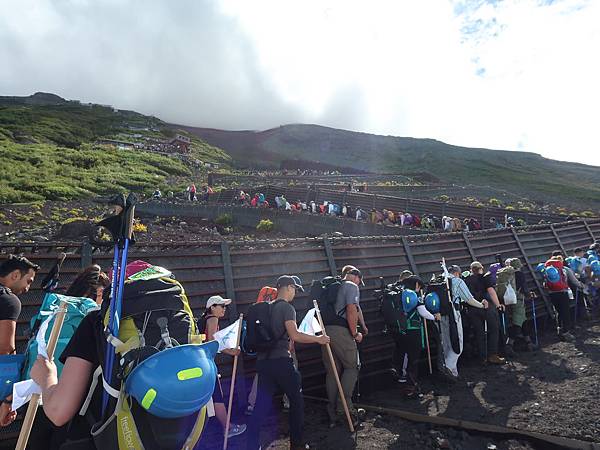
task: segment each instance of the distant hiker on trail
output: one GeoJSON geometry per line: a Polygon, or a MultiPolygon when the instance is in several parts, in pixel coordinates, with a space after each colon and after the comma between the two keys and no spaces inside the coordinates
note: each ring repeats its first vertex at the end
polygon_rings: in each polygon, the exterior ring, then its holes
{"type": "Polygon", "coordinates": [[[159,199],[162,197],[161,190],[160,192],[159,188],[156,188],[153,194],[153,199],[159,199]]]}
{"type": "Polygon", "coordinates": [[[471,306],[481,309],[487,308],[488,302],[484,299],[481,303],[475,299],[464,282],[461,278],[461,267],[454,265],[448,268],[451,300],[454,311],[451,311],[456,323],[456,329],[458,340],[458,348],[453,348],[451,336],[451,327],[449,315],[442,315],[441,326],[441,331],[443,350],[445,358],[445,365],[454,377],[458,378],[458,374],[457,363],[463,349],[463,331],[462,320],[460,310],[460,303],[466,303],[471,306]]]}
{"type": "MultiPolygon", "coordinates": [[[[36,274],[40,267],[21,256],[9,255],[8,259],[3,262],[0,266],[0,355],[10,355],[15,353],[16,347],[15,341],[16,327],[17,320],[21,312],[21,302],[17,296],[28,292],[30,287],[34,280],[36,274]]],[[[13,422],[16,418],[17,413],[11,411],[10,401],[6,402],[5,399],[0,399],[2,402],[0,406],[0,426],[6,426],[13,422]]],[[[10,400],[12,396],[7,397],[10,400]]]]}
{"type": "Polygon", "coordinates": [[[187,191],[189,196],[189,200],[191,201],[195,201],[196,199],[196,187],[194,183],[193,183],[188,187],[187,191]]]}
{"type": "MultiPolygon", "coordinates": [[[[571,332],[573,326],[570,311],[569,285],[568,284],[567,274],[564,268],[564,262],[562,257],[558,254],[550,258],[545,264],[545,280],[544,284],[549,294],[551,301],[558,313],[558,333],[560,338],[565,341],[574,341],[575,339],[571,332]]],[[[554,253],[561,253],[559,251],[554,253]]]]}
{"type": "Polygon", "coordinates": [[[504,306],[499,301],[494,288],[494,284],[489,274],[484,275],[484,269],[482,264],[477,261],[473,261],[470,266],[471,271],[464,281],[473,297],[480,303],[487,301],[490,303],[489,307],[483,309],[476,305],[475,306],[467,305],[466,321],[470,324],[474,331],[477,351],[479,360],[485,363],[498,364],[502,364],[506,361],[498,355],[500,333],[498,311],[504,310],[504,306]]]}

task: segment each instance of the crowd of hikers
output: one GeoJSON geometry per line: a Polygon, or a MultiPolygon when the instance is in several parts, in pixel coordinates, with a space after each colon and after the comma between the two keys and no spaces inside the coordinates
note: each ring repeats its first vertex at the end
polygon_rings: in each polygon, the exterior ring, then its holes
{"type": "MultiPolygon", "coordinates": [[[[390,209],[363,208],[359,206],[354,207],[348,204],[340,204],[328,201],[318,202],[312,201],[306,202],[299,200],[290,202],[283,194],[275,196],[274,204],[270,204],[264,193],[256,193],[252,196],[241,189],[235,199],[237,205],[263,208],[273,208],[293,212],[300,212],[346,218],[375,224],[419,228],[426,230],[435,230],[448,232],[467,231],[475,231],[483,229],[479,220],[473,217],[463,219],[447,216],[438,217],[432,214],[421,215],[414,213],[399,211],[394,211],[390,209]]],[[[508,215],[501,220],[490,218],[490,228],[501,228],[527,225],[526,221],[521,218],[516,219],[508,215]]]]}
{"type": "MultiPolygon", "coordinates": [[[[294,343],[321,345],[326,377],[328,427],[347,425],[353,430],[364,417],[365,411],[352,405],[360,368],[359,344],[370,337],[360,304],[363,274],[358,267],[346,264],[338,275],[311,282],[309,296],[316,306],[299,322],[292,301],[306,286],[297,275],[281,275],[259,291],[257,301],[250,306],[243,320],[219,329],[231,300],[216,294],[207,299],[203,313],[195,319],[184,289],[169,269],[135,260],[105,272],[96,264],[81,271],[62,296],[57,291],[60,264],[54,268],[42,283],[45,295],[40,312],[31,319],[31,339],[21,363],[25,379],[31,377],[44,401],[31,426],[27,448],[61,449],[100,448],[194,448],[200,439],[206,421],[215,416],[226,440],[238,436],[248,449],[261,449],[261,430],[265,433],[275,394],[284,393],[284,408],[288,411],[290,449],[310,448],[304,438],[304,405],[301,376],[294,350],[294,343]],[[214,358],[217,352],[237,358],[241,352],[256,358],[256,375],[248,397],[247,424],[231,423],[231,387],[228,406],[214,358]],[[51,356],[52,329],[61,308],[67,310],[55,356],[51,356]],[[117,329],[107,326],[118,309],[117,329]],[[113,312],[114,296],[122,300],[113,312]],[[114,366],[109,363],[111,350],[115,352],[114,366]],[[44,335],[49,342],[46,353],[44,335]]],[[[525,305],[538,299],[528,287],[520,258],[497,256],[497,262],[486,268],[478,261],[471,262],[468,270],[441,262],[440,271],[427,282],[405,269],[391,285],[381,281],[377,291],[387,334],[395,346],[390,351],[393,374],[404,396],[411,397],[418,393],[418,364],[425,351],[430,369],[452,383],[459,379],[459,360],[464,350],[483,364],[503,364],[518,352],[530,352],[539,346],[534,303],[530,308],[533,316],[528,320],[525,305]]],[[[556,331],[562,340],[573,341],[574,320],[590,317],[600,304],[600,243],[594,242],[588,249],[576,248],[570,257],[557,250],[536,269],[556,313],[556,331]]],[[[11,255],[0,266],[0,352],[3,358],[16,358],[15,331],[22,306],[18,297],[28,292],[40,267],[22,256],[11,255]]],[[[17,416],[15,392],[21,397],[18,380],[2,370],[0,426],[8,426],[17,416]]]]}

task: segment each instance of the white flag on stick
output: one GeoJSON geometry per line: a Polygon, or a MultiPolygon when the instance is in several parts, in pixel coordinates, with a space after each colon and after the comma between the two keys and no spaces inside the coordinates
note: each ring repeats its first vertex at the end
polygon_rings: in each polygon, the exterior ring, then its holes
{"type": "Polygon", "coordinates": [[[213,335],[215,340],[219,343],[219,353],[226,349],[232,349],[237,348],[239,323],[240,319],[239,319],[227,327],[217,332],[213,335]]]}
{"type": "Polygon", "coordinates": [[[311,308],[307,313],[301,323],[298,329],[300,332],[311,335],[315,335],[322,331],[316,316],[316,308],[311,308]]]}

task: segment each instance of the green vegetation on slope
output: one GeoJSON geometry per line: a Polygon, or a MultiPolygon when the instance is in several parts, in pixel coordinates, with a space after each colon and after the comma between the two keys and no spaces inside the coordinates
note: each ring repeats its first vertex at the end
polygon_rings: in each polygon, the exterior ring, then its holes
{"type": "Polygon", "coordinates": [[[92,196],[127,190],[142,192],[149,192],[158,187],[164,190],[175,190],[171,182],[167,187],[167,180],[173,177],[190,177],[192,172],[182,162],[163,156],[135,150],[121,150],[106,147],[93,149],[90,144],[83,144],[80,149],[73,149],[46,144],[17,144],[4,141],[0,143],[0,171],[3,175],[0,179],[0,203],[42,200],[65,200],[92,196]]]}
{"type": "Polygon", "coordinates": [[[157,118],[145,116],[131,111],[116,111],[111,108],[97,105],[81,105],[75,102],[61,104],[41,105],[3,103],[0,96],[0,169],[3,175],[0,179],[0,203],[42,200],[65,200],[105,194],[126,190],[149,193],[158,187],[163,191],[183,189],[192,179],[197,180],[197,173],[188,165],[188,161],[217,162],[226,165],[231,158],[226,153],[185,132],[168,126],[157,118]],[[187,135],[191,140],[191,152],[188,159],[136,149],[124,150],[109,146],[93,144],[101,137],[131,142],[135,140],[143,142],[144,138],[165,139],[176,134],[187,135]]]}

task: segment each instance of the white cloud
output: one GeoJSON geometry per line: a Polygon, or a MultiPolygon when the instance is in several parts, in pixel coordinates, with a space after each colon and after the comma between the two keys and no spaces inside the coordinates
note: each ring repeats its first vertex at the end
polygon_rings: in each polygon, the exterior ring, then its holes
{"type": "Polygon", "coordinates": [[[581,0],[543,1],[534,0],[418,1],[294,1],[268,0],[176,1],[62,1],[4,0],[0,5],[0,60],[9,62],[0,69],[0,88],[4,94],[26,94],[39,90],[53,91],[68,97],[108,103],[158,115],[166,120],[201,126],[261,129],[291,122],[308,122],[383,134],[434,138],[458,145],[533,151],[552,158],[600,164],[600,154],[595,135],[597,110],[600,99],[600,67],[596,53],[600,45],[600,2],[581,0]]]}

